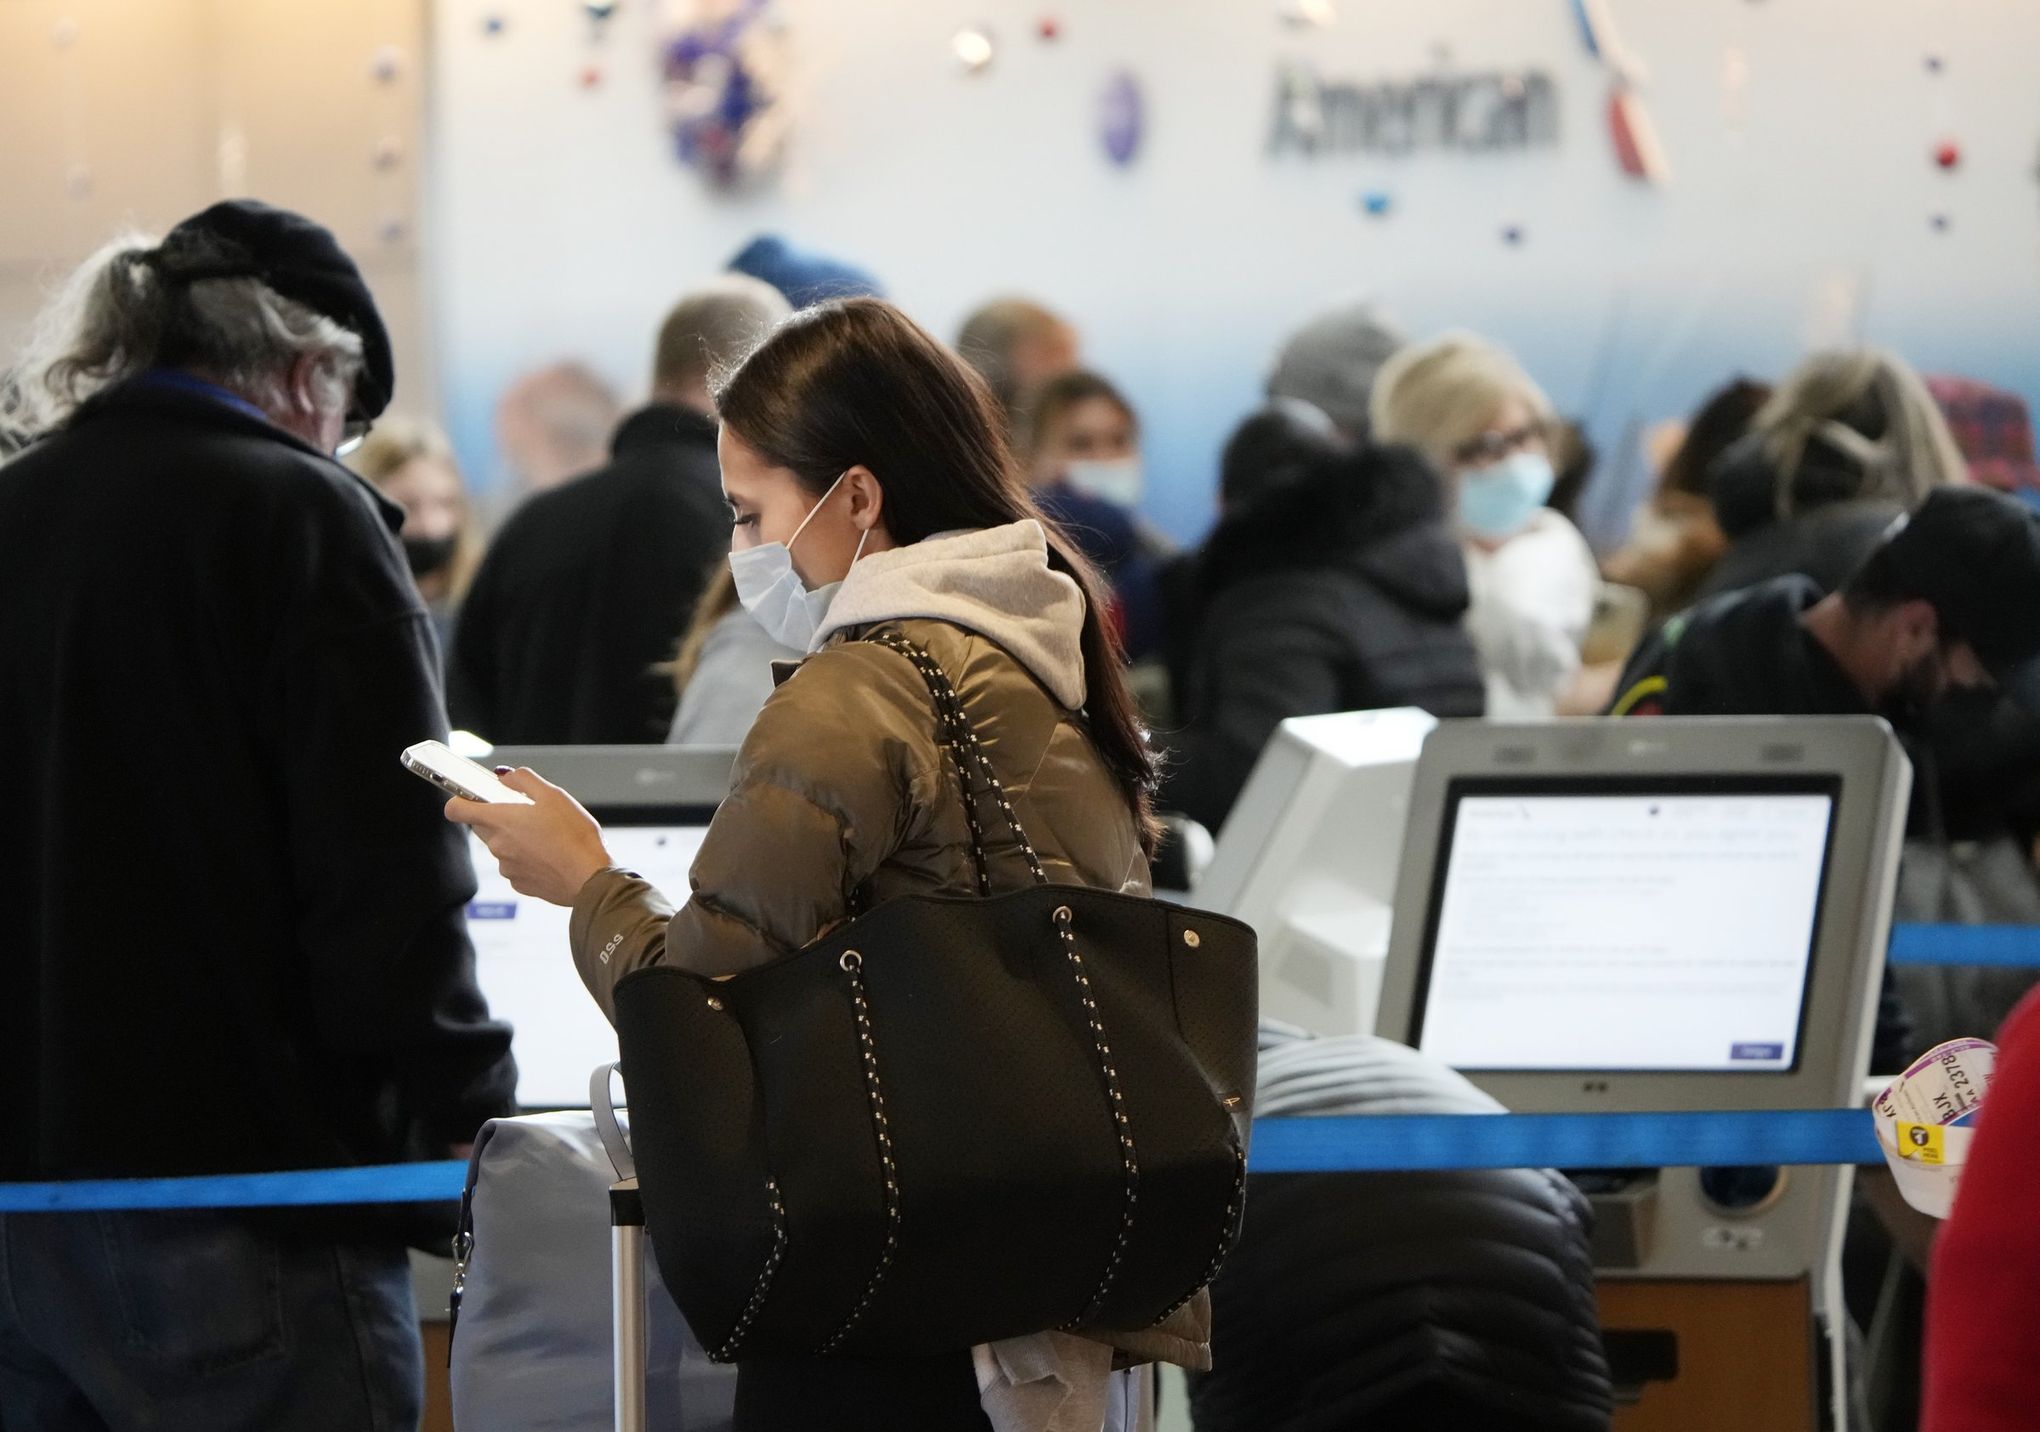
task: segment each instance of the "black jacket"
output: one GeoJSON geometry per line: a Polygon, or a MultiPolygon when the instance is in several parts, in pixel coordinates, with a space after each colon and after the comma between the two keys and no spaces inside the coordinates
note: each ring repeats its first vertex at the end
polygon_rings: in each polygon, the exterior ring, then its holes
{"type": "Polygon", "coordinates": [[[1787,575],[1706,601],[1671,619],[1633,653],[1618,683],[1613,715],[1870,715],[1871,705],[1824,647],[1801,625],[1801,616],[1824,597],[1823,589],[1807,576],[1787,575]]]}
{"type": "Polygon", "coordinates": [[[393,534],[401,515],[348,471],[258,417],[201,394],[137,381],[92,402],[69,426],[0,469],[0,1107],[0,1179],[172,1175],[380,1161],[445,1151],[512,1106],[515,1073],[506,1026],[488,1020],[462,918],[475,885],[463,835],[442,818],[440,797],[398,763],[403,747],[446,731],[430,627],[393,534]]]}
{"type": "MultiPolygon", "coordinates": [[[[1515,1170],[1257,1175],[1250,1178],[1243,1230],[1213,1287],[1213,1371],[1191,1379],[1191,1412],[1195,1432],[1342,1432],[1346,1429],[1480,1429],[1490,1432],[1606,1432],[1613,1396],[1595,1307],[1586,1200],[1565,1178],[1551,1170],[1515,1170]]],[[[1371,1037],[1279,1041],[1262,1053],[1256,1115],[1489,1114],[1499,1106],[1452,1071],[1404,1047],[1371,1037]]]]}
{"type": "Polygon", "coordinates": [[[714,420],[680,406],[653,404],[626,419],[614,437],[610,465],[529,499],[508,519],[490,547],[461,610],[449,666],[449,694],[453,723],[499,744],[636,744],[664,742],[678,700],[671,680],[651,668],[672,658],[713,565],[727,556],[730,520],[721,495],[714,420]]]}
{"type": "Polygon", "coordinates": [[[1247,509],[1222,521],[1198,556],[1194,572],[1176,578],[1191,591],[1187,664],[1178,679],[1175,708],[1184,728],[1166,742],[1170,766],[1162,803],[1217,830],[1278,723],[1292,716],[1415,705],[1440,716],[1478,716],[1484,708],[1484,688],[1474,650],[1461,625],[1469,600],[1464,560],[1446,521],[1438,479],[1413,451],[1378,447],[1326,461],[1298,482],[1272,489],[1247,509]]]}
{"type": "Polygon", "coordinates": [[[1833,503],[1754,528],[1738,536],[1697,589],[1695,603],[1787,575],[1805,575],[1826,591],[1839,589],[1878,545],[1904,510],[1896,504],[1870,500],[1833,503]]]}

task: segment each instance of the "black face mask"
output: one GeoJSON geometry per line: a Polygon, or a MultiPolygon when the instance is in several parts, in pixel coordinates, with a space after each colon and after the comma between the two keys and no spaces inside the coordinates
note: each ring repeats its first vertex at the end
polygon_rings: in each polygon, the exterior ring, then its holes
{"type": "Polygon", "coordinates": [[[413,579],[420,579],[438,572],[448,566],[453,559],[458,541],[457,534],[438,538],[401,537],[401,541],[413,579]]]}

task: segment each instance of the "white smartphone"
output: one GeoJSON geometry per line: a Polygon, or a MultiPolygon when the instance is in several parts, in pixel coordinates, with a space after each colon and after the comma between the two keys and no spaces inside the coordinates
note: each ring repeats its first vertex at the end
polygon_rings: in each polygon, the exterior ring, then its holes
{"type": "Polygon", "coordinates": [[[490,769],[456,753],[437,740],[426,740],[402,751],[401,760],[404,767],[449,794],[484,803],[515,804],[534,804],[529,797],[510,788],[490,769]]]}

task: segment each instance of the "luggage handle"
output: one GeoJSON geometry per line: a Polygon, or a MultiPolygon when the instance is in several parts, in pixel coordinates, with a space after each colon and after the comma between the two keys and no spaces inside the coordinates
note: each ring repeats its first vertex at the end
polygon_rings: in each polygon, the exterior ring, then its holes
{"type": "MultiPolygon", "coordinates": [[[[598,1066],[591,1074],[589,1090],[590,1107],[598,1134],[620,1182],[635,1179],[637,1171],[627,1136],[618,1119],[612,1093],[612,1079],[621,1072],[621,1064],[612,1062],[598,1066]]],[[[628,1088],[624,1107],[628,1106],[628,1088]]]]}

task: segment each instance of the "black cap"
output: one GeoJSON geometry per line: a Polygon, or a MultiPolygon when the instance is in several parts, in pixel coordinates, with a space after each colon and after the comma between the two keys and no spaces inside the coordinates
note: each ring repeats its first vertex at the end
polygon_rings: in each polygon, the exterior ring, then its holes
{"type": "Polygon", "coordinates": [[[1967,642],[2007,696],[2030,710],[2040,710],[2040,514],[2017,500],[1979,487],[1965,485],[1939,488],[1886,540],[1884,552],[1894,574],[1936,609],[1944,635],[1967,642]]]}
{"type": "Polygon", "coordinates": [[[373,420],[388,406],[394,387],[394,363],[388,334],[360,271],[328,229],[300,215],[253,200],[221,201],[174,227],[151,258],[154,267],[173,283],[215,278],[256,277],[281,296],[298,302],[358,335],[363,346],[363,369],[356,382],[353,416],[373,420]]]}

